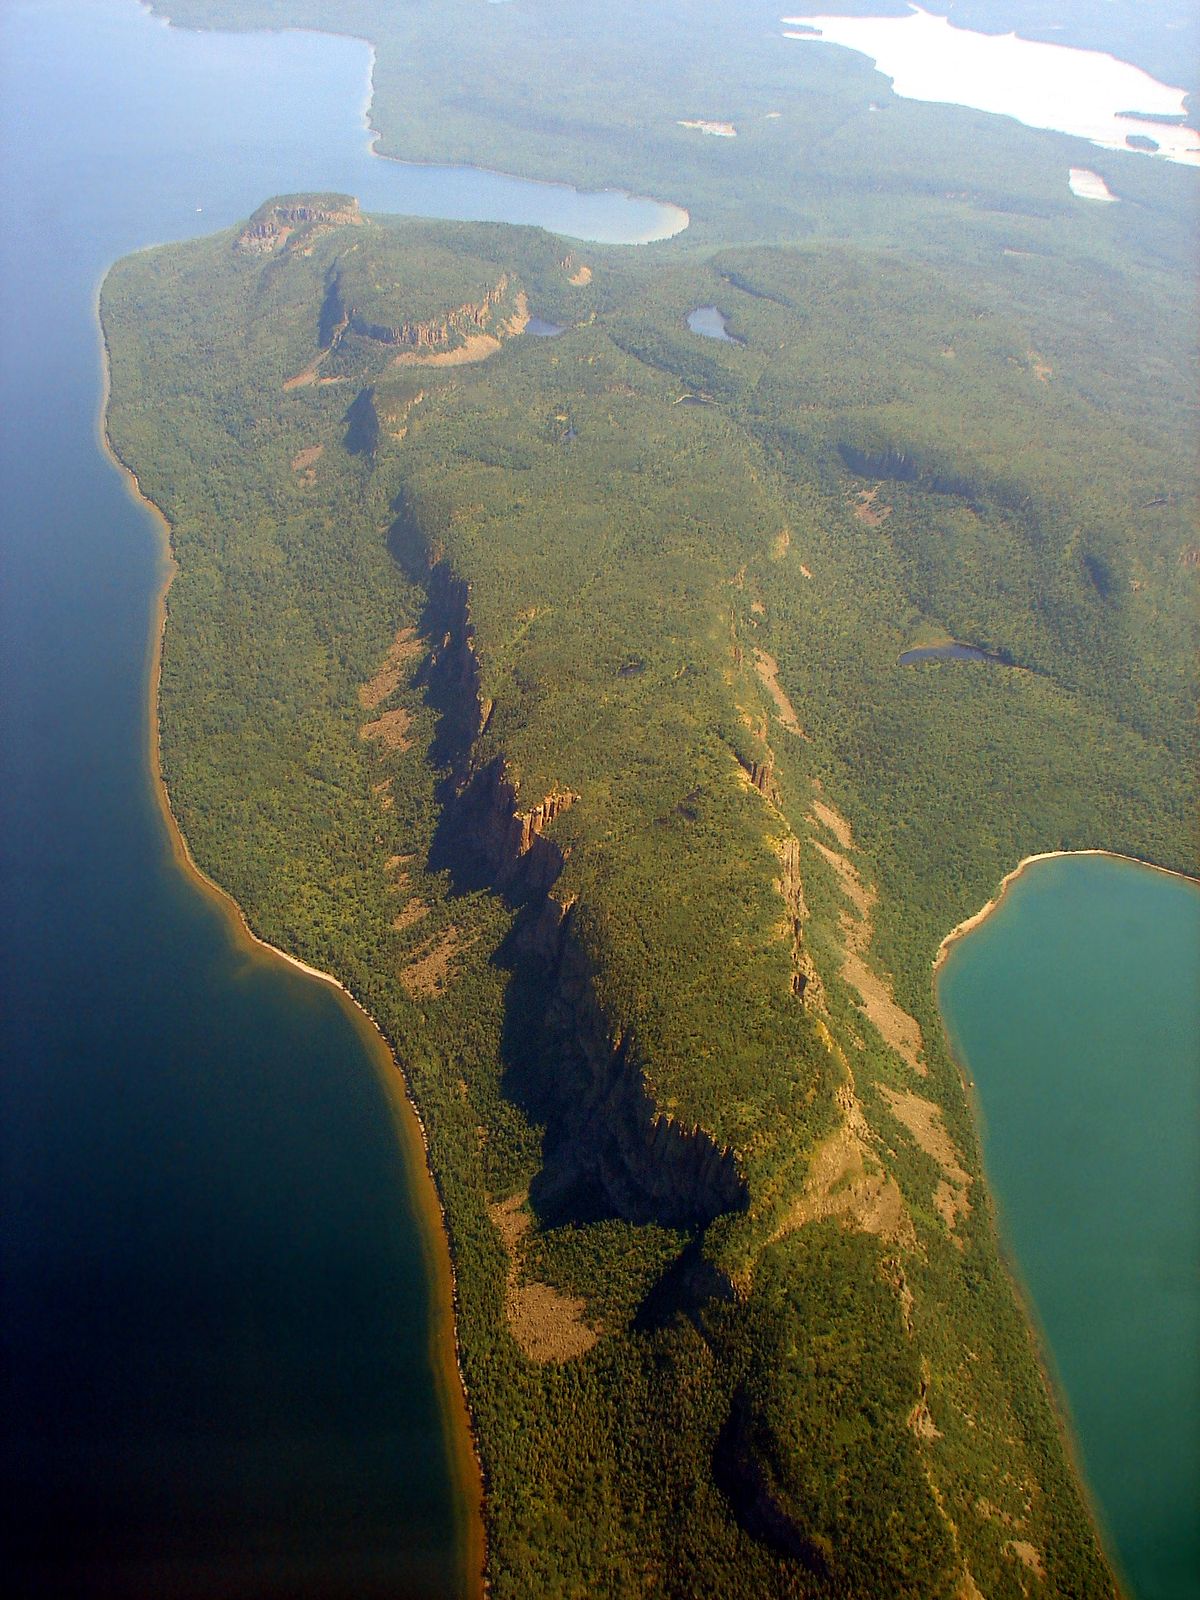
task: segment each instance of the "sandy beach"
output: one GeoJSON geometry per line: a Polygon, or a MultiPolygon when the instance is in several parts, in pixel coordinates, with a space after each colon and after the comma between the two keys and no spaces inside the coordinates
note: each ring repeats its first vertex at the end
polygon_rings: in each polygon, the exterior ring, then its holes
{"type": "Polygon", "coordinates": [[[1089,848],[1074,851],[1056,850],[1035,853],[1025,857],[1002,879],[995,894],[980,910],[951,929],[940,943],[932,965],[934,975],[941,969],[953,945],[980,925],[1001,903],[1009,886],[1032,864],[1046,860],[1070,856],[1106,856],[1112,859],[1129,861],[1146,869],[1200,884],[1200,880],[1147,861],[1100,848],[1089,848]]]}

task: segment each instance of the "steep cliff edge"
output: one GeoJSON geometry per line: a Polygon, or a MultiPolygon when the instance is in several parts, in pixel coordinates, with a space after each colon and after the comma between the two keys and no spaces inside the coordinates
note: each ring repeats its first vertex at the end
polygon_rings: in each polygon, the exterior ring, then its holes
{"type": "MultiPolygon", "coordinates": [[[[596,1204],[629,1221],[687,1228],[704,1227],[719,1214],[746,1209],[750,1192],[732,1150],[697,1125],[686,1125],[658,1108],[649,1090],[633,1030],[606,1016],[596,994],[594,967],[577,933],[582,907],[551,894],[567,860],[568,848],[549,831],[580,797],[569,789],[554,789],[534,803],[523,805],[519,783],[502,754],[472,768],[472,752],[463,752],[456,764],[461,777],[450,802],[455,833],[483,862],[493,888],[525,906],[512,944],[523,996],[536,997],[539,1019],[529,1032],[520,1071],[546,1125],[542,1172],[535,1187],[537,1204],[549,1212],[596,1204]]],[[[459,726],[484,732],[491,707],[480,698],[478,661],[467,586],[442,560],[426,567],[426,579],[443,633],[431,667],[458,705],[459,726]]]]}
{"type": "Polygon", "coordinates": [[[270,255],[283,248],[307,250],[325,233],[342,226],[362,226],[366,221],[355,197],[348,195],[306,195],[282,196],[266,203],[253,214],[234,240],[234,249],[242,253],[257,255],[270,255]]]}
{"type": "Polygon", "coordinates": [[[579,1194],[598,1196],[618,1216],[637,1223],[656,1222],[676,1228],[704,1228],[720,1214],[746,1210],[750,1192],[731,1147],[721,1145],[703,1128],[684,1124],[658,1108],[649,1092],[633,1032],[614,1030],[596,998],[593,966],[574,928],[577,907],[564,910],[554,935],[548,938],[546,920],[538,927],[532,952],[546,951],[549,994],[542,1025],[543,1105],[549,1114],[538,1200],[553,1214],[579,1194]]]}

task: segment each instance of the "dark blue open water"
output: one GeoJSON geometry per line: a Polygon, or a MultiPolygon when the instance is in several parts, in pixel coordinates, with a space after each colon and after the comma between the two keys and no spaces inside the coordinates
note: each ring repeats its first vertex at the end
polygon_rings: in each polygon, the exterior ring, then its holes
{"type": "Polygon", "coordinates": [[[107,264],[135,247],[227,226],[276,191],[340,188],[378,209],[544,223],[586,237],[635,239],[679,225],[663,207],[617,195],[585,196],[488,174],[402,167],[370,156],[363,119],[369,60],[364,44],[300,33],[233,37],[168,30],[129,0],[6,0],[0,7],[0,557],[3,585],[0,727],[4,1057],[0,1086],[3,1229],[3,1573],[7,1593],[83,1596],[451,1596],[465,1593],[470,1507],[431,1353],[430,1241],[415,1198],[420,1164],[397,1134],[396,1088],[334,992],[271,960],[251,957],[222,914],[177,868],[147,769],[148,641],[161,558],[156,531],[98,447],[101,359],[93,300],[107,264]]]}

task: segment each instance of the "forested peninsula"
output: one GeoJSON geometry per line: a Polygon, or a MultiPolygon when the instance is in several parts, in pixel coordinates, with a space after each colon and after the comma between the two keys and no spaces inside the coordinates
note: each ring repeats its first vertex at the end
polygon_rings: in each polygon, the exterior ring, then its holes
{"type": "MultiPolygon", "coordinates": [[[[694,227],[662,246],[586,248],[533,229],[364,215],[351,195],[276,196],[236,230],[122,260],[102,289],[112,446],[168,520],[175,560],[160,687],[161,761],[173,809],[200,867],[232,892],[260,937],[344,981],[390,1039],[424,1124],[456,1269],[461,1363],[485,1477],[489,1583],[497,1596],[664,1593],[741,1596],[1113,1594],[1114,1587],[996,1238],[970,1107],[939,1023],[929,973],[939,943],[1025,854],[1097,846],[1194,873],[1195,476],[1188,446],[1193,342],[1185,235],[1194,178],[1131,155],[1092,160],[1128,203],[1089,211],[1061,180],[1074,141],[1003,126],[971,151],[937,138],[922,153],[870,131],[877,76],[844,61],[826,82],[809,62],[794,70],[858,132],[799,163],[795,138],[743,183],[713,138],[666,197],[688,206],[694,227]],[[990,660],[900,665],[908,647],[969,640],[990,660]],[[716,305],[731,338],[703,339],[685,319],[716,305]]],[[[957,113],[922,107],[909,127],[945,131],[957,113]]]]}

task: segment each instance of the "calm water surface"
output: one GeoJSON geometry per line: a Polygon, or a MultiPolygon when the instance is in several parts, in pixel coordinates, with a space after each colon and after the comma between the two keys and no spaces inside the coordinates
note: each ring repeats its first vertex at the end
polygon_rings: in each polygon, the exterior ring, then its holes
{"type": "Polygon", "coordinates": [[[0,1082],[2,1190],[4,1575],[9,1593],[57,1595],[365,1597],[464,1593],[467,1515],[432,1366],[429,1243],[414,1206],[414,1166],[397,1134],[396,1087],[333,992],[274,962],[248,958],[222,915],[176,868],[145,763],[147,642],[161,565],[156,531],[97,447],[101,362],[93,302],[106,265],[132,248],[230,225],[275,191],[337,188],[379,209],[542,223],[583,237],[635,240],[681,226],[681,212],[615,194],[590,196],[479,172],[413,168],[371,157],[363,117],[369,56],[364,44],[298,33],[231,37],[166,29],[129,0],[6,0],[0,7],[0,351],[3,622],[0,721],[4,1062],[0,1082]]]}
{"type": "Polygon", "coordinates": [[[689,330],[701,336],[725,342],[738,343],[742,342],[729,334],[725,315],[715,306],[697,307],[687,315],[686,322],[689,330]]]}
{"type": "Polygon", "coordinates": [[[1075,1424],[1084,1466],[1132,1591],[1141,1600],[1192,1600],[1200,1594],[1200,1166],[1200,887],[1111,857],[1075,856],[1036,863],[1011,885],[999,909],[952,950],[939,981],[939,1001],[956,1052],[974,1081],[985,1124],[986,1163],[1007,1237],[1040,1321],[1075,1424]]]}
{"type": "MultiPolygon", "coordinates": [[[[970,30],[915,7],[903,16],[859,17],[812,15],[783,17],[784,37],[806,43],[838,44],[867,55],[892,82],[895,93],[906,98],[955,104],[1012,117],[1029,126],[1076,135],[1102,147],[1124,150],[1130,134],[1153,139],[1159,159],[1200,165],[1200,135],[1195,129],[1138,120],[1121,113],[1138,112],[1167,117],[1184,113],[1184,89],[1160,83],[1142,70],[1102,52],[970,30]]],[[[1194,33],[1180,37],[1181,60],[1196,46],[1194,33]]]]}
{"type": "Polygon", "coordinates": [[[915,647],[904,652],[898,657],[898,663],[904,667],[932,661],[959,661],[980,662],[1003,665],[1001,658],[973,645],[953,641],[945,644],[915,647]]]}

